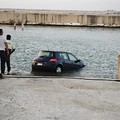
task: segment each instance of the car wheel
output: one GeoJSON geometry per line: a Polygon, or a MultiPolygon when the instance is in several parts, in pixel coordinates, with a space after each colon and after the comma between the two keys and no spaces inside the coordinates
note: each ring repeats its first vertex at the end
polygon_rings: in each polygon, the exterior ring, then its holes
{"type": "Polygon", "coordinates": [[[57,66],[55,70],[56,73],[62,73],[62,67],[61,66],[57,66]]]}

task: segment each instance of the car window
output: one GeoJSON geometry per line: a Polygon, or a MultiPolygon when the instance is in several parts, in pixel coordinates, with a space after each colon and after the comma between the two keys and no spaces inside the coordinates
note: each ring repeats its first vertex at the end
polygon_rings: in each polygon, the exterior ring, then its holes
{"type": "Polygon", "coordinates": [[[66,53],[59,53],[60,58],[63,59],[68,60],[68,57],[66,53]]]}
{"type": "Polygon", "coordinates": [[[53,52],[46,51],[42,51],[40,52],[39,52],[38,56],[42,56],[53,57],[53,52]]]}
{"type": "Polygon", "coordinates": [[[77,59],[75,56],[69,53],[68,52],[69,59],[73,61],[76,61],[77,59]]]}

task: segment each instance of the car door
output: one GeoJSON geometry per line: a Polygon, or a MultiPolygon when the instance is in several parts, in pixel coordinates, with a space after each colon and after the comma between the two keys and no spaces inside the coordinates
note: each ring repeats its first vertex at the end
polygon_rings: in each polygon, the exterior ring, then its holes
{"type": "Polygon", "coordinates": [[[69,61],[70,59],[71,67],[72,69],[76,69],[80,67],[80,65],[78,60],[73,54],[69,53],[68,52],[69,61]]]}
{"type": "Polygon", "coordinates": [[[60,51],[59,56],[63,65],[63,69],[66,70],[67,70],[71,68],[71,62],[68,57],[67,53],[63,52],[61,52],[60,51]]]}

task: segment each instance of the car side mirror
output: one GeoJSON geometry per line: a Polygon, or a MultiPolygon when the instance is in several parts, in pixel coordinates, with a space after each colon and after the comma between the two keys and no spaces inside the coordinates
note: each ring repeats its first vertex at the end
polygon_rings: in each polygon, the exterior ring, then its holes
{"type": "Polygon", "coordinates": [[[80,62],[80,59],[77,59],[75,62],[75,63],[80,62]]]}

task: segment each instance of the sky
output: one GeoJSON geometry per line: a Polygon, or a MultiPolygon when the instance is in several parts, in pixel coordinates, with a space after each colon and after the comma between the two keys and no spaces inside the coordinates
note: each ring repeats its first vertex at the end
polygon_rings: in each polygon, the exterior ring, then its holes
{"type": "Polygon", "coordinates": [[[97,11],[101,10],[99,11],[113,10],[120,11],[120,0],[0,0],[0,8],[9,8],[26,9],[42,9],[59,10],[84,10],[93,11],[97,11]]]}

